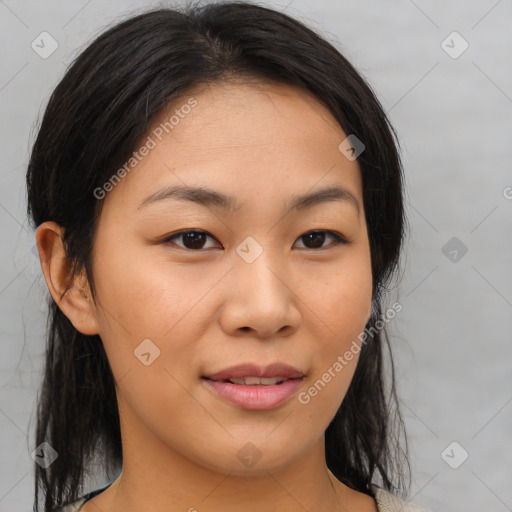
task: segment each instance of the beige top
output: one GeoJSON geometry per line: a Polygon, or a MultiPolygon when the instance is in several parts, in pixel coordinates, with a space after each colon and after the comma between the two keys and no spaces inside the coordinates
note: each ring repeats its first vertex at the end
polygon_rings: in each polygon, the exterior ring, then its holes
{"type": "MultiPolygon", "coordinates": [[[[420,507],[412,502],[403,500],[403,499],[389,492],[374,485],[372,485],[378,510],[378,512],[429,512],[428,510],[420,507]]],[[[83,497],[78,500],[60,509],[59,512],[79,512],[83,504],[87,501],[86,497],[83,497]]]]}
{"type": "Polygon", "coordinates": [[[419,506],[410,501],[406,501],[399,497],[390,493],[383,489],[373,486],[377,507],[379,512],[431,512],[426,509],[419,506]]]}

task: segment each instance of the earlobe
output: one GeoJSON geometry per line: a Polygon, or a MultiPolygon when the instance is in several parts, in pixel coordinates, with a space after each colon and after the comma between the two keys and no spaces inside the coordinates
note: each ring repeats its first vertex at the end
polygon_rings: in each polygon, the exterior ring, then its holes
{"type": "Polygon", "coordinates": [[[83,272],[79,275],[72,278],[71,273],[71,266],[66,256],[62,238],[63,228],[53,221],[48,221],[41,224],[36,231],[36,240],[43,274],[50,293],[61,310],[68,318],[77,330],[82,333],[88,335],[98,334],[98,326],[96,312],[87,281],[83,272]]]}

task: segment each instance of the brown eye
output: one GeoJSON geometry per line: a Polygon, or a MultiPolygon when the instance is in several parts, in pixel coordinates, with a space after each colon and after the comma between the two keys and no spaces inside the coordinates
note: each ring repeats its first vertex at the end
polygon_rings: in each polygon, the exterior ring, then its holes
{"type": "Polygon", "coordinates": [[[330,237],[335,241],[330,245],[346,244],[350,243],[345,238],[335,232],[322,230],[315,231],[311,231],[303,235],[297,240],[303,240],[306,249],[315,249],[328,247],[323,245],[326,239],[330,237]]]}
{"type": "MultiPolygon", "coordinates": [[[[163,240],[164,243],[171,243],[187,250],[197,251],[212,247],[205,247],[208,238],[215,240],[213,236],[202,230],[186,230],[175,234],[163,240]],[[174,240],[179,240],[181,244],[174,242],[174,240]]],[[[330,245],[336,246],[340,244],[349,244],[348,240],[339,234],[331,231],[323,230],[314,230],[306,233],[300,236],[298,240],[302,240],[305,247],[301,248],[310,249],[322,249],[326,248],[330,245]],[[330,238],[334,240],[331,244],[325,245],[323,244],[330,238]]]]}
{"type": "Polygon", "coordinates": [[[194,250],[198,250],[203,249],[207,239],[209,238],[213,239],[213,237],[204,231],[189,230],[177,233],[165,239],[164,242],[167,243],[167,242],[174,243],[173,240],[177,239],[181,240],[183,245],[176,244],[185,249],[194,250]]]}

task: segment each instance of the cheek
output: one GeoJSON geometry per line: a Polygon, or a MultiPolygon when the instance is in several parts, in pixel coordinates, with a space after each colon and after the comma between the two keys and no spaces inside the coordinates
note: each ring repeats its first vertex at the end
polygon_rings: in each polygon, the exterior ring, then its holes
{"type": "Polygon", "coordinates": [[[355,372],[361,349],[361,333],[365,330],[372,299],[372,280],[370,260],[366,253],[362,252],[349,259],[320,287],[312,282],[309,283],[309,306],[314,313],[311,317],[311,339],[322,340],[316,344],[312,360],[312,374],[305,393],[299,398],[299,402],[309,407],[318,415],[330,421],[341,404],[355,372]]]}
{"type": "Polygon", "coordinates": [[[144,254],[129,250],[121,251],[116,247],[106,247],[104,251],[100,252],[96,264],[95,280],[104,318],[103,326],[106,332],[117,329],[124,338],[127,334],[134,338],[161,337],[180,319],[184,316],[190,307],[188,299],[191,294],[186,288],[179,271],[169,272],[169,267],[148,258],[144,254]]]}
{"type": "Polygon", "coordinates": [[[323,325],[322,329],[326,334],[323,345],[327,351],[332,351],[334,348],[340,350],[363,330],[367,322],[372,300],[372,277],[370,259],[365,251],[352,254],[333,271],[324,276],[318,282],[313,276],[302,284],[302,295],[307,298],[307,305],[323,325]]]}

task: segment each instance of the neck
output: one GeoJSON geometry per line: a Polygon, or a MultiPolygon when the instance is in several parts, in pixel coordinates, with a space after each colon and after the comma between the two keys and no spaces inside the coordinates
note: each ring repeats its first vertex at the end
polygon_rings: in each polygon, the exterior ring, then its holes
{"type": "Polygon", "coordinates": [[[226,439],[225,444],[215,443],[204,437],[194,438],[193,429],[181,434],[187,438],[187,443],[176,441],[176,432],[169,434],[173,421],[161,422],[169,426],[155,433],[130,408],[120,407],[121,431],[123,450],[123,466],[121,474],[109,487],[84,505],[80,512],[111,512],[115,511],[132,512],[147,510],[154,512],[240,512],[260,512],[264,510],[277,510],[285,512],[347,512],[352,509],[361,512],[376,512],[377,508],[373,498],[350,488],[335,478],[326,465],[324,435],[316,441],[309,439],[292,441],[267,435],[256,439],[250,432],[236,437],[219,428],[219,432],[213,431],[217,424],[212,423],[212,439],[226,439]],[[241,455],[254,455],[258,457],[243,464],[241,455]],[[285,451],[293,450],[292,456],[285,451]],[[284,451],[283,442],[288,447],[284,451]]]}
{"type": "Polygon", "coordinates": [[[123,440],[123,469],[118,478],[103,492],[85,504],[81,512],[109,511],[138,512],[149,508],[154,512],[202,512],[209,511],[238,512],[242,509],[246,512],[260,512],[264,510],[278,510],[282,512],[346,512],[355,492],[337,480],[325,465],[325,447],[323,438],[300,458],[280,467],[255,463],[254,467],[241,470],[239,463],[235,472],[232,468],[206,467],[203,460],[193,461],[152,436],[127,436],[123,440]],[[142,451],[136,439],[144,439],[142,451]]]}

